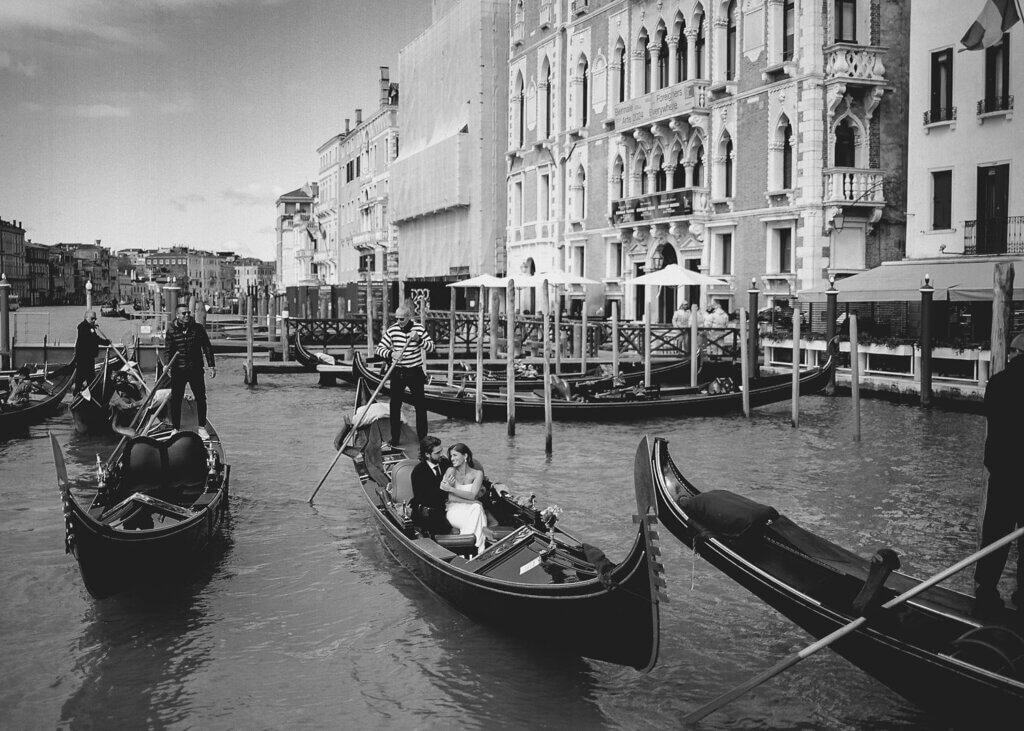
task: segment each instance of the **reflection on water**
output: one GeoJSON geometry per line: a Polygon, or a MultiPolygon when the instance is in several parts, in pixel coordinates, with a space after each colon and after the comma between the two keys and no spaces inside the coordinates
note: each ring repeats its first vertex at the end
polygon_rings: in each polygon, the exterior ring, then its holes
{"type": "MultiPolygon", "coordinates": [[[[219,729],[301,727],[437,728],[451,727],[612,728],[673,728],[681,716],[809,643],[808,636],[661,533],[670,602],[663,605],[660,662],[650,674],[563,656],[466,619],[405,572],[379,542],[350,465],[341,459],[311,509],[305,502],[333,457],[329,444],[353,395],[349,389],[315,387],[315,376],[265,377],[257,389],[243,387],[239,362],[224,358],[211,390],[211,417],[223,436],[232,470],[232,507],[225,548],[209,572],[183,591],[146,593],[96,603],[85,591],[72,558],[63,553],[63,529],[46,428],[58,435],[71,469],[86,473],[113,443],[75,436],[67,412],[0,446],[0,500],[11,509],[0,514],[0,624],[6,652],[0,655],[0,711],[8,728],[138,726],[219,729]]],[[[805,398],[798,430],[790,426],[789,403],[759,409],[749,421],[739,417],[554,426],[554,456],[545,457],[543,428],[522,423],[511,440],[502,424],[474,425],[432,416],[430,428],[446,442],[465,441],[495,476],[506,477],[516,492],[536,491],[539,503],[562,506],[564,526],[619,560],[633,539],[632,457],[642,435],[664,436],[683,472],[702,488],[726,487],[773,505],[800,523],[865,556],[886,545],[897,550],[909,572],[933,573],[974,550],[983,419],[865,400],[861,443],[853,443],[849,399],[805,398]]],[[[706,728],[928,728],[931,720],[849,664],[823,651],[707,719],[706,728]]],[[[957,576],[951,585],[969,587],[969,576],[957,576]]]]}

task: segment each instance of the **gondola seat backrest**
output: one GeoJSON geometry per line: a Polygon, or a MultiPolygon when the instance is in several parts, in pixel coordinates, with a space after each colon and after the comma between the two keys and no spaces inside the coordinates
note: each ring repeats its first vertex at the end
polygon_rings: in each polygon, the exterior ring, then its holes
{"type": "Polygon", "coordinates": [[[196,432],[182,431],[163,441],[144,436],[131,438],[126,445],[122,462],[123,468],[120,491],[124,493],[141,492],[153,495],[179,493],[190,488],[201,488],[205,483],[207,471],[205,446],[201,437],[196,432]]]}
{"type": "Polygon", "coordinates": [[[390,492],[392,500],[398,503],[407,503],[412,501],[414,495],[411,476],[414,468],[419,464],[419,460],[415,459],[406,459],[397,463],[393,468],[391,474],[391,483],[390,492]]]}

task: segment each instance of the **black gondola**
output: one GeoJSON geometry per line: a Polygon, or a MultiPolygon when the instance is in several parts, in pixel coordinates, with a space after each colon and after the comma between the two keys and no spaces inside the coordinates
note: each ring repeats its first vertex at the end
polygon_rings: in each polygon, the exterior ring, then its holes
{"type": "Polygon", "coordinates": [[[99,465],[90,486],[95,495],[83,505],[72,493],[61,448],[52,433],[51,439],[66,528],[66,550],[76,557],[86,589],[99,600],[139,584],[175,580],[186,581],[195,574],[222,522],[227,508],[230,467],[224,463],[224,453],[217,431],[208,423],[205,437],[196,432],[195,402],[186,398],[182,410],[182,430],[172,435],[169,423],[159,418],[165,404],[148,404],[141,416],[140,436],[123,439],[105,465],[99,465]]]}
{"type": "MultiPolygon", "coordinates": [[[[570,384],[567,392],[561,383],[562,398],[552,398],[552,418],[557,421],[592,420],[610,420],[619,421],[652,418],[658,416],[688,417],[740,412],[743,405],[743,393],[738,390],[713,393],[708,384],[696,387],[618,388],[608,392],[581,394],[570,384]]],[[[434,387],[428,385],[424,393],[428,410],[451,418],[475,419],[475,390],[471,384],[464,388],[434,387]]],[[[792,375],[781,375],[753,379],[750,384],[750,406],[754,407],[789,399],[792,394],[792,375]]],[[[833,362],[832,356],[824,365],[804,369],[800,374],[799,391],[803,395],[815,393],[825,388],[833,362]]],[[[515,395],[515,411],[517,420],[544,420],[544,399],[539,392],[515,395]]],[[[504,420],[507,412],[507,394],[484,392],[482,402],[484,420],[504,420]]],[[[374,373],[357,354],[353,364],[356,373],[374,388],[380,383],[381,375],[374,373]]]]}
{"type": "MultiPolygon", "coordinates": [[[[97,371],[92,381],[78,393],[74,395],[69,408],[76,432],[80,434],[106,434],[111,431],[112,421],[110,402],[116,387],[113,374],[121,370],[124,361],[115,354],[109,354],[97,371]]],[[[136,364],[134,370],[135,386],[143,378],[136,364]]],[[[133,413],[128,416],[129,420],[134,417],[133,413]]]]}
{"type": "MultiPolygon", "coordinates": [[[[408,501],[412,497],[409,473],[416,463],[400,449],[381,447],[390,430],[387,418],[360,427],[353,444],[344,450],[351,457],[377,528],[387,550],[427,586],[466,614],[514,634],[585,657],[648,670],[656,663],[659,644],[659,590],[663,585],[653,529],[650,465],[645,441],[637,455],[635,482],[640,516],[635,541],[626,558],[614,565],[601,553],[545,519],[537,511],[520,505],[493,489],[489,510],[503,526],[495,530],[500,538],[473,559],[465,557],[476,550],[473,535],[428,536],[416,529],[408,515],[408,501]]],[[[403,426],[408,439],[415,444],[415,437],[403,426]]]]}
{"type": "Polygon", "coordinates": [[[64,398],[71,388],[74,380],[74,363],[69,363],[29,377],[37,387],[37,393],[33,394],[27,406],[18,407],[0,406],[0,437],[5,437],[23,430],[29,426],[40,422],[57,412],[61,408],[64,398]]]}
{"type": "Polygon", "coordinates": [[[842,656],[942,721],[943,726],[962,725],[973,728],[1016,727],[1024,711],[1024,627],[1017,613],[1007,612],[996,621],[980,621],[972,615],[973,597],[937,585],[888,610],[880,606],[921,582],[900,572],[878,573],[883,561],[865,559],[800,527],[771,508],[722,489],[702,493],[683,476],[670,457],[665,439],[656,439],[651,459],[660,520],[673,535],[723,572],[818,639],[865,615],[867,622],[829,646],[842,656]]]}

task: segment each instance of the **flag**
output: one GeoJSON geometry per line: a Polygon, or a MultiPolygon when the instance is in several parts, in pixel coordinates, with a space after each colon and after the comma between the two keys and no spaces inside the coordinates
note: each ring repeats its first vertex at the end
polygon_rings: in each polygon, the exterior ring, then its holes
{"type": "Polygon", "coordinates": [[[995,45],[1001,41],[1003,34],[1020,19],[1015,0],[987,0],[979,16],[969,28],[961,40],[964,50],[979,50],[995,45]]]}

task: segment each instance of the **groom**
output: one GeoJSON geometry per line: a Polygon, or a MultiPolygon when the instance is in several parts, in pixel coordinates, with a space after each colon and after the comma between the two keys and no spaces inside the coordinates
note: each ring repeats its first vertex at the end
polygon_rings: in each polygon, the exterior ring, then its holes
{"type": "Polygon", "coordinates": [[[419,455],[420,463],[413,469],[411,477],[414,496],[411,502],[414,524],[428,532],[430,535],[451,533],[452,528],[446,517],[447,493],[440,489],[441,478],[450,465],[443,453],[440,440],[427,434],[420,442],[419,455]]]}

